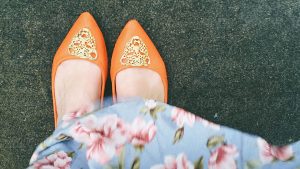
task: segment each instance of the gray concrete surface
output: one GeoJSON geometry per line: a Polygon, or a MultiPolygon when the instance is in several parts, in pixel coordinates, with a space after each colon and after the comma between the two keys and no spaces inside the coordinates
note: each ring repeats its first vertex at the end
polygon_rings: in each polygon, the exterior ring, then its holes
{"type": "MultiPolygon", "coordinates": [[[[274,144],[287,144],[300,139],[300,31],[300,0],[274,0],[155,0],[151,1],[145,0],[136,1],[116,0],[73,1],[43,0],[36,1],[24,0],[1,0],[0,7],[0,131],[0,169],[25,168],[36,145],[52,133],[53,129],[53,120],[50,79],[52,59],[58,46],[80,13],[87,10],[92,13],[103,31],[110,56],[119,33],[126,22],[132,18],[138,19],[154,42],[161,53],[166,63],[169,75],[169,102],[174,105],[180,106],[217,123],[225,125],[250,133],[262,136],[274,144]]],[[[106,94],[111,95],[111,89],[109,82],[106,94]]]]}

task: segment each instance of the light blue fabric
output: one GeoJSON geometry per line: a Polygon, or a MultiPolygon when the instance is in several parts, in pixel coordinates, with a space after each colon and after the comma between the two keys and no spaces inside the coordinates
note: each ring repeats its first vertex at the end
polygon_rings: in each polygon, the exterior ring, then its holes
{"type": "MultiPolygon", "coordinates": [[[[263,139],[223,126],[216,125],[176,107],[151,100],[139,100],[119,103],[94,112],[89,113],[66,121],[61,121],[58,127],[51,136],[38,146],[32,157],[29,168],[40,168],[53,166],[63,164],[67,161],[63,168],[90,168],[94,169],[103,168],[168,168],[171,164],[177,168],[212,168],[216,169],[239,168],[246,168],[251,169],[255,168],[294,169],[300,169],[300,141],[289,146],[279,147],[268,145],[263,139]],[[81,135],[74,134],[75,128],[82,124],[89,125],[89,118],[98,121],[107,117],[120,120],[120,124],[125,125],[119,128],[124,128],[124,132],[131,131],[125,135],[127,140],[116,147],[116,152],[104,162],[93,157],[88,157],[87,150],[90,146],[83,141],[81,135]],[[147,143],[135,143],[133,138],[141,139],[134,135],[134,131],[142,131],[143,125],[134,126],[134,121],[138,119],[145,122],[144,130],[149,132],[145,139],[147,143]],[[52,154],[56,154],[61,153],[60,157],[52,154]],[[67,154],[67,160],[63,154],[67,154]]],[[[92,131],[101,133],[99,128],[92,131]]],[[[95,137],[89,132],[87,137],[95,137]]],[[[114,124],[114,119],[110,122],[114,124]]],[[[102,148],[107,145],[102,144],[102,148]]]]}

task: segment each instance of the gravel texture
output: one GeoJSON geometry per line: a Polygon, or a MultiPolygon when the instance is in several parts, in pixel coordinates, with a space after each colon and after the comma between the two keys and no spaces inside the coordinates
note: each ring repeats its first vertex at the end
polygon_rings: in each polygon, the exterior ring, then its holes
{"type": "MultiPolygon", "coordinates": [[[[209,120],[253,134],[260,135],[275,145],[287,144],[300,139],[300,0],[243,0],[151,0],[128,1],[110,0],[84,1],[74,0],[70,1],[46,0],[33,1],[27,0],[1,0],[0,7],[0,114],[0,168],[25,168],[33,151],[38,144],[53,132],[53,118],[51,94],[51,82],[50,78],[52,59],[58,47],[72,25],[81,12],[88,11],[92,13],[103,31],[110,57],[116,40],[122,28],[129,19],[136,18],[143,26],[156,45],[166,63],[169,77],[169,103],[186,109],[209,120]]],[[[110,95],[112,90],[108,82],[106,95],[110,95]]]]}

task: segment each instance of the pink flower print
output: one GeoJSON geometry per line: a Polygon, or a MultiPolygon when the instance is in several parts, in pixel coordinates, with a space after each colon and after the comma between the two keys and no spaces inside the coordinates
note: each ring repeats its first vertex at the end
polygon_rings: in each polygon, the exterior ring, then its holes
{"type": "Polygon", "coordinates": [[[154,109],[157,105],[156,101],[154,100],[147,100],[146,102],[145,100],[145,105],[149,110],[154,109]]]}
{"type": "Polygon", "coordinates": [[[71,136],[77,141],[83,143],[87,146],[87,159],[92,159],[100,163],[100,164],[104,164],[108,162],[114,155],[119,154],[120,150],[127,141],[129,137],[128,129],[121,119],[116,116],[118,115],[109,115],[99,118],[95,116],[90,115],[81,122],[78,122],[75,126],[71,131],[71,136]]]}
{"type": "Polygon", "coordinates": [[[154,123],[152,122],[150,122],[146,123],[141,117],[137,117],[133,122],[133,123],[131,126],[131,135],[130,142],[135,146],[143,146],[151,141],[154,137],[156,133],[157,129],[154,123]]]}
{"type": "Polygon", "coordinates": [[[100,105],[97,101],[96,103],[87,105],[85,106],[81,106],[83,107],[71,113],[66,113],[62,118],[62,126],[65,127],[68,123],[74,119],[82,116],[87,113],[92,112],[92,111],[97,109],[100,108],[100,105]]]}
{"type": "Polygon", "coordinates": [[[59,151],[59,152],[52,154],[46,157],[45,158],[34,163],[33,166],[36,169],[42,169],[46,168],[53,169],[68,169],[72,168],[70,167],[72,159],[72,158],[67,155],[64,151],[59,151]]]}
{"type": "Polygon", "coordinates": [[[35,151],[31,157],[30,162],[30,164],[37,160],[38,156],[38,153],[36,152],[35,151]]]}
{"type": "Polygon", "coordinates": [[[273,146],[267,143],[264,139],[260,138],[258,138],[257,141],[259,149],[259,154],[261,161],[265,164],[269,163],[276,160],[286,161],[292,158],[293,158],[293,151],[291,146],[285,146],[281,147],[273,146]]]}
{"type": "Polygon", "coordinates": [[[214,123],[200,117],[196,116],[196,121],[201,123],[204,127],[208,127],[215,130],[220,130],[220,125],[214,123]]]}
{"type": "Polygon", "coordinates": [[[181,153],[176,158],[172,156],[166,156],[164,160],[164,164],[162,164],[156,165],[151,167],[151,169],[192,169],[194,168],[193,164],[189,161],[188,160],[185,154],[181,153]]]}
{"type": "Polygon", "coordinates": [[[82,111],[76,111],[74,112],[65,114],[62,119],[62,127],[66,127],[69,123],[70,122],[74,119],[81,116],[86,112],[82,111]]]}
{"type": "Polygon", "coordinates": [[[183,127],[185,123],[186,124],[192,127],[194,125],[195,119],[195,115],[189,112],[187,112],[183,109],[179,108],[174,108],[172,111],[171,118],[174,122],[175,121],[178,127],[183,127]]]}
{"type": "Polygon", "coordinates": [[[62,119],[63,121],[67,122],[81,116],[86,112],[84,111],[76,111],[74,112],[65,114],[62,119]]]}
{"type": "Polygon", "coordinates": [[[237,168],[235,160],[236,157],[238,157],[238,151],[235,145],[221,145],[223,146],[218,147],[210,156],[208,164],[208,168],[211,169],[235,169],[237,168]]]}

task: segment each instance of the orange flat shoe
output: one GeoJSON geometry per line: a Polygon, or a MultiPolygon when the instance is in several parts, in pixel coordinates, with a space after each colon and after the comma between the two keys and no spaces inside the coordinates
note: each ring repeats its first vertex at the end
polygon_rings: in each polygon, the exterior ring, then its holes
{"type": "Polygon", "coordinates": [[[110,71],[112,83],[112,87],[113,101],[117,103],[116,82],[116,77],[117,73],[125,69],[130,68],[143,68],[150,69],[158,73],[160,76],[164,86],[164,102],[167,103],[168,95],[168,86],[167,75],[165,66],[164,62],[155,46],[147,34],[139,23],[135,20],[130,20],[125,26],[119,36],[116,42],[113,52],[111,63],[111,69],[110,71]]]}
{"type": "Polygon", "coordinates": [[[101,86],[101,93],[99,93],[101,102],[102,104],[104,95],[106,79],[107,79],[108,64],[107,53],[104,38],[101,31],[93,17],[90,13],[84,11],[79,17],[74,24],[61,44],[56,53],[54,57],[52,68],[52,95],[53,101],[54,117],[55,127],[57,127],[58,123],[57,119],[58,117],[56,104],[55,91],[55,80],[56,72],[58,67],[63,61],[75,59],[80,59],[85,60],[91,62],[95,64],[100,68],[101,72],[101,84],[98,85],[101,86]]]}

